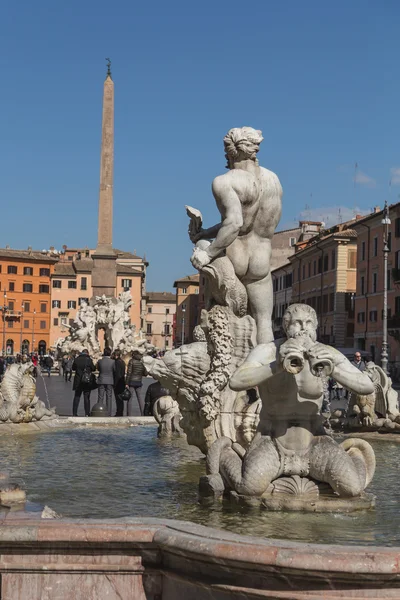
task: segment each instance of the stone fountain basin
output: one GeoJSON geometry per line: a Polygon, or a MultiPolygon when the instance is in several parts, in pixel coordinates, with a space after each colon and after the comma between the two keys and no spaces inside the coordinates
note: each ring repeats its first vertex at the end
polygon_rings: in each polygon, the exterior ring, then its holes
{"type": "Polygon", "coordinates": [[[197,449],[189,447],[184,440],[157,441],[155,427],[86,427],[84,423],[69,429],[64,427],[49,426],[46,434],[34,435],[21,432],[3,436],[0,452],[1,464],[8,470],[10,477],[27,491],[28,500],[37,504],[46,504],[63,516],[61,520],[41,520],[38,513],[11,511],[4,515],[0,532],[1,560],[1,598],[31,600],[68,598],[85,600],[133,598],[158,600],[215,598],[220,599],[264,598],[294,600],[313,598],[333,600],[337,598],[400,598],[400,494],[397,483],[397,470],[400,457],[400,445],[390,441],[372,441],[377,457],[377,475],[369,491],[377,496],[376,509],[355,514],[276,513],[238,510],[221,503],[210,509],[197,504],[197,483],[204,470],[204,459],[197,449]]]}
{"type": "Polygon", "coordinates": [[[388,436],[375,435],[378,440],[368,438],[374,447],[377,459],[377,473],[367,492],[376,496],[376,506],[374,510],[351,513],[328,514],[250,510],[220,502],[211,507],[201,506],[197,500],[198,480],[205,470],[204,458],[197,448],[188,446],[184,439],[165,441],[158,440],[154,426],[133,426],[113,427],[103,423],[101,427],[73,422],[68,424],[66,420],[55,427],[49,422],[46,435],[41,433],[42,429],[14,426],[12,435],[4,435],[0,447],[0,470],[8,472],[10,480],[26,491],[29,502],[49,506],[64,518],[116,518],[137,517],[174,518],[212,527],[238,534],[311,543],[357,545],[400,546],[400,490],[397,479],[398,465],[400,461],[400,445],[388,440],[388,436]],[[23,432],[28,430],[38,432],[34,435],[23,432]]]}

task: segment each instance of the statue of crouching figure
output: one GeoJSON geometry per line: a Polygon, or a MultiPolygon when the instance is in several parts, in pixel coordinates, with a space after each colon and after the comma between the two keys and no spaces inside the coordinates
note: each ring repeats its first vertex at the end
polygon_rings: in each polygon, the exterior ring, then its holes
{"type": "Polygon", "coordinates": [[[262,404],[258,430],[247,451],[226,437],[218,438],[211,447],[207,457],[207,469],[209,484],[216,490],[233,490],[244,496],[262,496],[277,478],[295,476],[308,477],[318,482],[326,482],[337,495],[351,497],[359,496],[372,479],[375,469],[375,457],[371,446],[362,439],[349,439],[339,444],[326,434],[320,412],[323,400],[325,378],[330,376],[346,388],[358,394],[371,394],[375,388],[369,377],[351,364],[345,356],[332,347],[316,342],[317,317],[313,308],[304,304],[293,304],[287,309],[283,318],[283,326],[287,338],[257,345],[231,378],[230,387],[235,390],[243,390],[258,386],[262,404]]]}

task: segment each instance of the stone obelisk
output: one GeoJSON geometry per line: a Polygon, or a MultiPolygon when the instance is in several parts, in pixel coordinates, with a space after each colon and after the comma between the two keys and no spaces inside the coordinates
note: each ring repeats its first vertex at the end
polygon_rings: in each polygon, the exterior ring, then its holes
{"type": "Polygon", "coordinates": [[[116,290],[116,255],[112,247],[113,198],[113,173],[114,151],[114,85],[111,74],[111,61],[107,58],[107,75],[104,83],[103,102],[100,177],[99,207],[98,214],[98,240],[96,250],[92,257],[94,262],[92,274],[93,297],[104,295],[114,297],[116,290]]]}

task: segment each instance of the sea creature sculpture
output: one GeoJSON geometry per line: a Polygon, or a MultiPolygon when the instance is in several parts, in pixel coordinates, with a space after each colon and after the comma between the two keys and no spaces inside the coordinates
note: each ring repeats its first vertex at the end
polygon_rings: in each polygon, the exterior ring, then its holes
{"type": "Polygon", "coordinates": [[[55,409],[48,409],[45,405],[36,395],[36,381],[33,375],[34,365],[29,361],[24,363],[15,363],[8,366],[0,386],[0,421],[10,421],[14,423],[29,422],[34,420],[38,421],[44,418],[55,418],[55,409]]]}

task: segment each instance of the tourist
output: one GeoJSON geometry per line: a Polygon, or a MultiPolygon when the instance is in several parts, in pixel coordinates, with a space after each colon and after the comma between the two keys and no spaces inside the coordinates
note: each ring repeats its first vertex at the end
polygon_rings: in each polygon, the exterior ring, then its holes
{"type": "Polygon", "coordinates": [[[73,389],[75,393],[73,400],[73,416],[77,416],[80,399],[82,392],[84,396],[84,404],[85,416],[90,416],[90,397],[91,389],[93,389],[93,373],[95,369],[94,363],[90,357],[87,349],[83,349],[79,356],[75,358],[71,369],[75,372],[75,375],[73,385],[73,389]]]}
{"type": "Polygon", "coordinates": [[[49,355],[47,355],[43,360],[43,365],[44,369],[48,372],[48,377],[52,376],[51,375],[51,369],[53,366],[54,362],[51,356],[49,355]]]}
{"type": "Polygon", "coordinates": [[[66,357],[67,359],[65,363],[64,370],[64,375],[65,381],[71,381],[72,373],[72,368],[74,360],[72,356],[72,355],[66,357]]]}
{"type": "Polygon", "coordinates": [[[104,395],[106,395],[106,403],[108,415],[112,417],[112,395],[114,382],[115,362],[111,357],[111,349],[107,346],[104,350],[103,357],[98,361],[97,368],[99,372],[98,381],[98,402],[103,405],[104,395]]]}
{"type": "Polygon", "coordinates": [[[114,354],[115,365],[114,378],[114,391],[116,402],[116,417],[122,417],[124,412],[124,402],[121,395],[124,391],[125,387],[125,373],[126,367],[125,363],[121,357],[121,352],[117,350],[114,354]]]}
{"type": "Polygon", "coordinates": [[[62,358],[61,362],[62,374],[65,378],[65,368],[69,357],[68,355],[64,355],[62,358]]]}
{"type": "MultiPolygon", "coordinates": [[[[142,377],[147,373],[140,352],[134,351],[128,364],[126,380],[126,387],[130,388],[131,393],[135,392],[141,415],[143,416],[144,412],[144,405],[142,395],[142,377]]],[[[127,410],[128,416],[132,416],[132,398],[127,401],[127,410]]]]}
{"type": "Polygon", "coordinates": [[[366,364],[365,361],[363,361],[361,357],[361,353],[359,351],[356,351],[355,355],[354,353],[354,359],[351,364],[358,368],[359,370],[363,372],[366,368],[366,364]]]}
{"type": "Polygon", "coordinates": [[[144,407],[144,416],[153,416],[153,408],[156,401],[161,397],[171,395],[168,389],[163,387],[159,381],[157,381],[148,386],[145,398],[144,407]]]}

